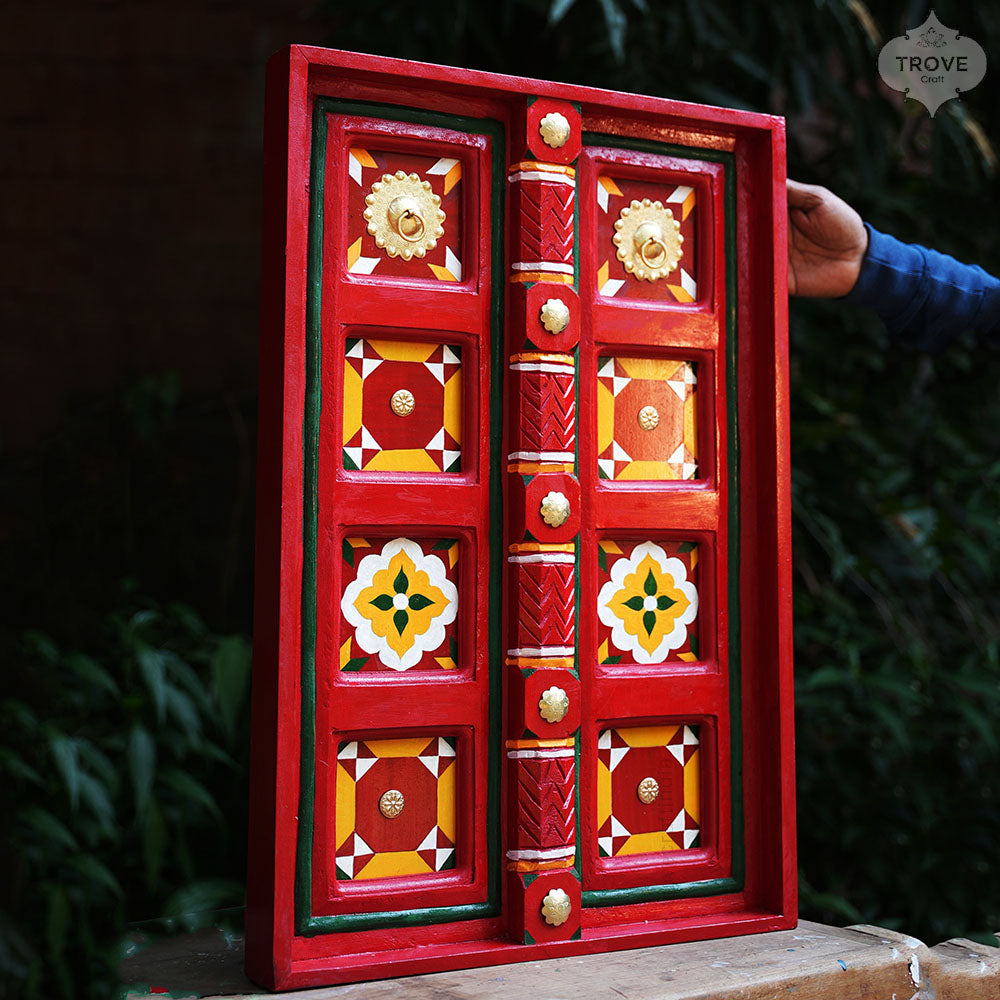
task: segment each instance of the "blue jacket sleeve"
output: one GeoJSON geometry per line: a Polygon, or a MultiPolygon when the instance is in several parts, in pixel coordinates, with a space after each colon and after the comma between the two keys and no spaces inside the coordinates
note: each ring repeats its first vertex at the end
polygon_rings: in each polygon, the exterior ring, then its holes
{"type": "Polygon", "coordinates": [[[869,243],[857,282],[844,301],[874,309],[885,323],[890,333],[909,346],[926,351],[940,351],[956,336],[971,328],[995,344],[1000,344],[1000,281],[979,267],[962,264],[950,256],[913,244],[905,244],[867,225],[869,243]]]}

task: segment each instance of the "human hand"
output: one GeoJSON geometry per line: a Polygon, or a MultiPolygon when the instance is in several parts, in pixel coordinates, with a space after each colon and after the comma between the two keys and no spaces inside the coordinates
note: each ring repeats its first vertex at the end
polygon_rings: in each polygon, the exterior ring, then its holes
{"type": "Polygon", "coordinates": [[[787,194],[789,229],[788,252],[788,289],[790,294],[813,297],[839,297],[847,294],[855,285],[868,242],[868,234],[858,213],[849,205],[824,187],[804,184],[787,179],[787,194]]]}

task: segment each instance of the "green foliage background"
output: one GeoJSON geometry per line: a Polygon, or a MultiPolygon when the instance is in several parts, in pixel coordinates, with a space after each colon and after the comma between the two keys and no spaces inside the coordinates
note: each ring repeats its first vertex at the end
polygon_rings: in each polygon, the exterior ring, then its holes
{"type": "MultiPolygon", "coordinates": [[[[0,707],[0,769],[7,800],[0,824],[7,850],[0,863],[0,997],[107,996],[124,932],[192,926],[199,912],[239,905],[245,855],[249,600],[234,579],[251,542],[246,523],[252,400],[229,400],[216,412],[203,410],[166,376],[129,387],[107,405],[76,414],[74,435],[40,459],[39,477],[53,486],[72,481],[79,492],[71,506],[60,489],[38,490],[39,521],[60,540],[59,553],[43,534],[11,544],[20,584],[2,640],[11,679],[0,707]],[[170,473],[193,434],[238,443],[229,469],[241,488],[218,479],[191,497],[188,478],[170,473]],[[103,455],[124,486],[113,502],[86,487],[88,472],[103,455]],[[214,562],[198,546],[207,521],[224,541],[214,562]],[[160,499],[142,514],[121,500],[132,489],[160,499]],[[154,551],[135,542],[151,532],[165,540],[154,551]],[[97,566],[88,554],[96,540],[106,556],[97,566]]],[[[937,358],[893,346],[876,318],[836,303],[794,301],[790,310],[799,831],[803,917],[898,927],[929,941],[1000,930],[1000,578],[1000,406],[997,357],[968,337],[937,358]]],[[[309,40],[352,49],[759,110],[788,117],[790,175],[837,190],[877,227],[1000,272],[996,188],[1000,9],[936,3],[938,17],[983,44],[991,65],[981,86],[934,117],[880,85],[874,63],[881,43],[926,18],[926,6],[841,0],[740,5],[700,0],[500,0],[496,3],[385,0],[360,18],[354,5],[327,4],[328,37],[309,40]]]]}

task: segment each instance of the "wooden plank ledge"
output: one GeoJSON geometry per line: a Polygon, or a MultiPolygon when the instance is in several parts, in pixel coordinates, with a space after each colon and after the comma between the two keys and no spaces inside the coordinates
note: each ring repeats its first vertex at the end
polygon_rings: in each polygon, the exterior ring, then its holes
{"type": "MultiPolygon", "coordinates": [[[[803,1000],[975,1000],[1000,997],[1000,949],[957,938],[932,948],[905,934],[869,926],[838,928],[801,920],[794,930],[601,954],[442,973],[284,993],[289,1000],[520,1000],[533,996],[562,1000],[586,996],[587,1000],[771,1000],[777,996],[803,1000]]],[[[246,1000],[263,995],[243,974],[243,938],[204,931],[157,942],[124,960],[120,969],[126,1000],[151,1000],[158,997],[246,1000]]]]}

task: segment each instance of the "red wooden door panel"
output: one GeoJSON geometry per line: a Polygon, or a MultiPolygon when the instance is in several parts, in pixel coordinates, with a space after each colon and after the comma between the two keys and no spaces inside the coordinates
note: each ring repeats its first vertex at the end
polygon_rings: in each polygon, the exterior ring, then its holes
{"type": "Polygon", "coordinates": [[[782,122],[765,116],[294,46],[269,63],[247,969],[261,984],[287,988],[779,928],[795,921],[794,808],[792,751],[782,122]]]}
{"type": "MultiPolygon", "coordinates": [[[[343,915],[367,913],[369,926],[385,926],[388,913],[486,902],[490,679],[488,633],[490,553],[491,234],[491,152],[489,136],[409,122],[339,114],[335,105],[320,102],[313,171],[322,171],[322,213],[312,220],[322,252],[318,356],[321,402],[318,422],[316,500],[315,739],[309,918],[299,926],[346,927],[343,915]],[[394,204],[411,214],[410,230],[386,222],[394,204]]],[[[349,926],[366,926],[356,915],[349,926]]]]}
{"type": "Polygon", "coordinates": [[[728,528],[729,466],[726,370],[727,267],[736,262],[726,247],[725,164],[650,152],[590,145],[581,156],[581,406],[591,417],[581,429],[582,518],[580,662],[586,723],[581,733],[584,898],[605,903],[676,897],[678,885],[731,893],[743,887],[733,875],[730,710],[730,565],[728,528]],[[644,267],[633,236],[625,240],[633,213],[677,237],[674,266],[655,268],[644,267]]]}

